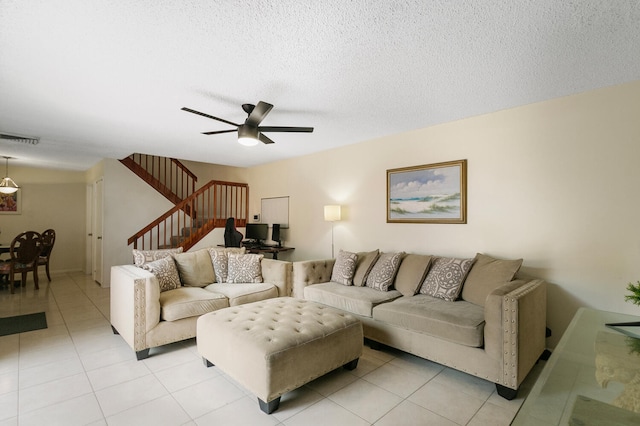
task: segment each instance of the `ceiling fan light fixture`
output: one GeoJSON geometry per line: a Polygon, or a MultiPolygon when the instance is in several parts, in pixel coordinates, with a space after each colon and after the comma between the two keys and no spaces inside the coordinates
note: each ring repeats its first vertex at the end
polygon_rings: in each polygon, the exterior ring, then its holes
{"type": "Polygon", "coordinates": [[[8,160],[12,157],[5,156],[6,162],[6,172],[5,176],[0,183],[0,193],[7,194],[12,194],[18,191],[19,187],[8,175],[8,160]]]}
{"type": "Polygon", "coordinates": [[[246,125],[238,127],[238,143],[245,146],[256,146],[259,142],[259,137],[257,128],[252,128],[246,125]]]}

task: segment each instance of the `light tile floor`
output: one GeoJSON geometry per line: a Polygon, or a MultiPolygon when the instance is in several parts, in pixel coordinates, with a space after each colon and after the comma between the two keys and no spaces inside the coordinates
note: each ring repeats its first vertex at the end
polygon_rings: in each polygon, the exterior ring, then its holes
{"type": "Polygon", "coordinates": [[[293,426],[304,425],[390,425],[509,425],[544,363],[539,363],[524,383],[516,400],[508,401],[498,396],[492,383],[393,349],[373,350],[366,346],[356,370],[339,369],[283,396],[279,410],[270,415],[260,412],[256,398],[215,367],[205,368],[199,356],[194,339],[154,349],[148,359],[137,362],[133,352],[120,336],[113,334],[109,322],[109,289],[101,288],[88,276],[78,272],[53,275],[51,284],[41,280],[40,290],[35,290],[32,281],[12,295],[6,287],[0,290],[0,317],[46,311],[48,329],[0,337],[0,426],[9,425],[277,425],[293,426]]]}

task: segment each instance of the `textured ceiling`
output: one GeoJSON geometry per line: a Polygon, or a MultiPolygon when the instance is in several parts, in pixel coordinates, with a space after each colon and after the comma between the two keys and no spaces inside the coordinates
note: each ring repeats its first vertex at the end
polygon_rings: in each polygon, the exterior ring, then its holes
{"type": "Polygon", "coordinates": [[[640,79],[640,1],[585,1],[526,0],[456,1],[234,0],[222,1],[200,0],[0,0],[0,132],[41,137],[37,146],[0,140],[0,155],[14,156],[19,164],[85,171],[104,157],[117,158],[136,152],[235,166],[251,166],[507,108],[640,79]],[[227,129],[228,125],[180,111],[185,106],[240,123],[247,117],[239,105],[261,100],[276,105],[262,125],[314,126],[313,134],[268,133],[277,143],[249,148],[237,144],[235,133],[206,137],[199,132],[227,129]]]}

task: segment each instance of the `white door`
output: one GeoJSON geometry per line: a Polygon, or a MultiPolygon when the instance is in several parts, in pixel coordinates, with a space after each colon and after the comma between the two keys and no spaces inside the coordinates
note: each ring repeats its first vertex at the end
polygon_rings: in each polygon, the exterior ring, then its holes
{"type": "Polygon", "coordinates": [[[100,179],[95,182],[94,195],[94,208],[93,249],[93,279],[102,285],[103,277],[103,259],[102,255],[103,243],[102,237],[103,231],[103,179],[100,179]]]}
{"type": "Polygon", "coordinates": [[[87,185],[86,190],[86,225],[85,223],[86,230],[85,263],[84,272],[88,275],[93,273],[93,227],[94,223],[93,212],[94,203],[93,194],[93,185],[87,185]]]}

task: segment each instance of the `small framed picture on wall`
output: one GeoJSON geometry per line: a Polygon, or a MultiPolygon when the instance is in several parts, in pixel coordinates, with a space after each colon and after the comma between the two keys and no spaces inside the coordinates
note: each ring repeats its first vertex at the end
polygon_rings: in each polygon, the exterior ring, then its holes
{"type": "Polygon", "coordinates": [[[9,194],[0,193],[0,214],[21,214],[21,194],[22,190],[9,194]]]}

